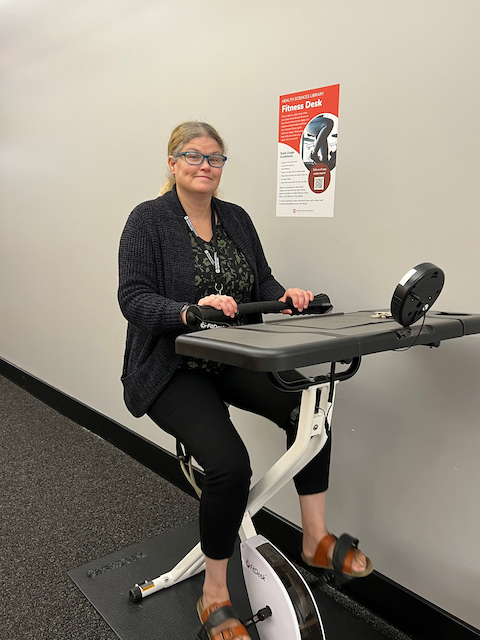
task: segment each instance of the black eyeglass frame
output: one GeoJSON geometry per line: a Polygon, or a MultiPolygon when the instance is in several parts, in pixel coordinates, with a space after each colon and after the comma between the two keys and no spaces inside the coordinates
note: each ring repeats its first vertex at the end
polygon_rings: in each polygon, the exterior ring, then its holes
{"type": "Polygon", "coordinates": [[[188,151],[177,154],[177,158],[183,155],[186,163],[195,166],[199,166],[203,164],[204,160],[207,160],[208,164],[214,168],[222,168],[225,164],[227,160],[227,157],[221,154],[212,154],[206,155],[199,152],[193,151],[188,151]],[[197,163],[189,162],[187,159],[187,155],[192,154],[202,156],[202,160],[197,163]],[[223,164],[219,166],[212,165],[210,161],[211,157],[219,158],[223,158],[223,164]]]}

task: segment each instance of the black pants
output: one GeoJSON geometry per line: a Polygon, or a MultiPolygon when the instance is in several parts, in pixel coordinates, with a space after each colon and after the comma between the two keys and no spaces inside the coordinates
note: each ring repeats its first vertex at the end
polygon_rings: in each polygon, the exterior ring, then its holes
{"type": "MultiPolygon", "coordinates": [[[[287,447],[293,443],[296,433],[296,425],[291,425],[290,414],[300,403],[300,392],[284,392],[276,388],[268,379],[266,374],[228,366],[224,372],[216,373],[178,370],[149,410],[148,415],[161,428],[181,441],[205,471],[200,508],[200,535],[203,553],[212,559],[225,559],[232,555],[236,538],[246,506],[251,476],[249,456],[244,444],[231,421],[225,403],[266,417],[287,432],[287,447]]],[[[330,438],[324,448],[294,479],[297,492],[302,496],[327,490],[330,459],[330,438]]],[[[298,372],[287,372],[284,377],[299,377],[298,372]]]]}

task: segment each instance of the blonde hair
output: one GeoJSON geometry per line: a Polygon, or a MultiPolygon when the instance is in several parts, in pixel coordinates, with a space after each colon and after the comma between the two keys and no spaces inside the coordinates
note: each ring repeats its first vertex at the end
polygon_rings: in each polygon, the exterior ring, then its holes
{"type": "MultiPolygon", "coordinates": [[[[198,137],[208,137],[214,139],[220,147],[222,154],[225,154],[225,143],[216,130],[208,123],[196,121],[187,121],[176,126],[172,132],[167,146],[168,156],[178,157],[185,144],[198,137]]],[[[175,177],[169,169],[167,176],[167,180],[160,190],[159,195],[162,195],[171,190],[175,184],[175,177]]]]}

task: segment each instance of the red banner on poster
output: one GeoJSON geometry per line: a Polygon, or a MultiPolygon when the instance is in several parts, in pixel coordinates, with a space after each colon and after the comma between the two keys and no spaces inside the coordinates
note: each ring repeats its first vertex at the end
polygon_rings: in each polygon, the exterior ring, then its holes
{"type": "Polygon", "coordinates": [[[334,114],[338,119],[339,89],[339,84],[327,87],[310,91],[285,95],[280,97],[279,130],[279,141],[290,146],[300,153],[300,146],[304,130],[310,121],[316,116],[326,113],[334,114]]]}

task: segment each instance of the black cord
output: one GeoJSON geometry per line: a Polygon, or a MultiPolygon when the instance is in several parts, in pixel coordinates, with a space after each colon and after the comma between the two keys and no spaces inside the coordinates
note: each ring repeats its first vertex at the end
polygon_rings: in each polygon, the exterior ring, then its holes
{"type": "Polygon", "coordinates": [[[422,324],[413,343],[407,347],[400,349],[394,349],[395,352],[403,352],[408,350],[412,348],[417,343],[418,339],[421,334],[425,324],[426,315],[426,311],[423,316],[422,324]]]}

